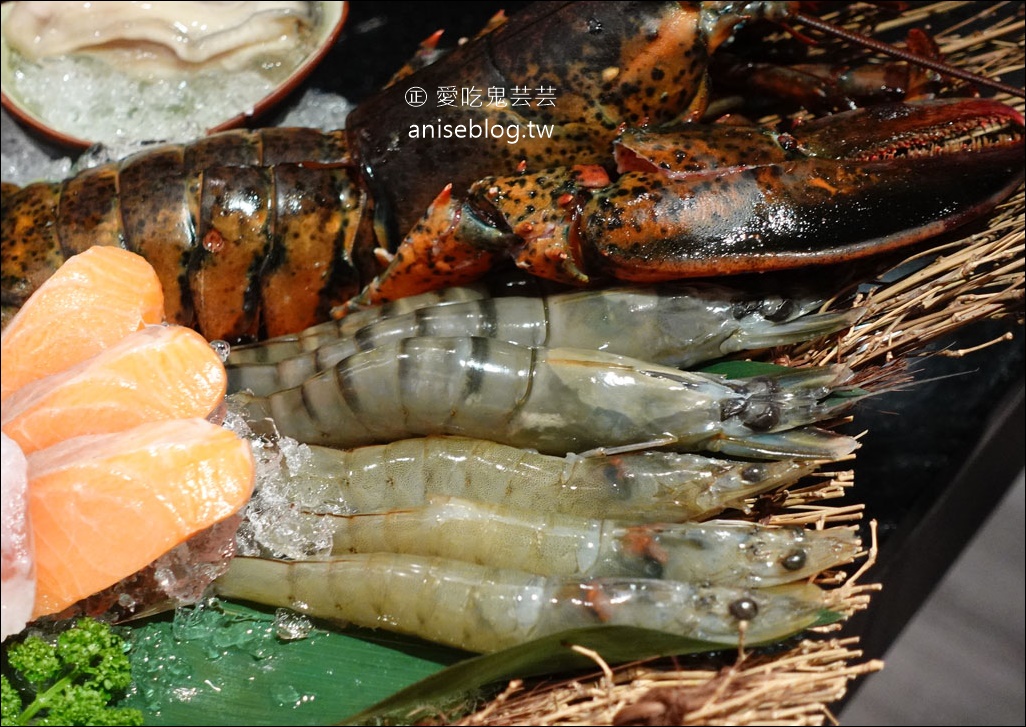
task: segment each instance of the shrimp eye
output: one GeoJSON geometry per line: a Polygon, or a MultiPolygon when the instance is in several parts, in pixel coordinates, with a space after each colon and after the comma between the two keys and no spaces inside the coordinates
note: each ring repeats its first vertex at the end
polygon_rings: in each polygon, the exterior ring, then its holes
{"type": "Polygon", "coordinates": [[[777,425],[780,420],[780,412],[778,407],[772,402],[762,402],[753,400],[748,403],[744,410],[742,418],[743,423],[755,431],[768,431],[777,425]]]}
{"type": "Polygon", "coordinates": [[[741,478],[746,482],[753,483],[762,481],[767,475],[767,468],[761,464],[751,464],[744,467],[741,472],[741,478]]]}
{"type": "Polygon", "coordinates": [[[736,398],[732,399],[727,399],[722,402],[720,415],[722,420],[724,421],[740,414],[745,409],[745,400],[740,398],[736,398]]]}
{"type": "Polygon", "coordinates": [[[644,576],[649,578],[662,579],[664,576],[664,565],[657,559],[649,557],[645,557],[643,563],[643,568],[644,576]]]}
{"type": "Polygon", "coordinates": [[[747,597],[742,597],[730,603],[728,610],[736,619],[744,621],[750,621],[756,617],[758,613],[758,605],[754,599],[747,597]]]}
{"type": "Polygon", "coordinates": [[[789,571],[798,571],[806,565],[807,556],[804,550],[798,549],[793,551],[785,557],[781,561],[783,567],[789,571]]]}
{"type": "Polygon", "coordinates": [[[795,307],[794,302],[790,299],[782,299],[778,300],[768,300],[763,303],[761,307],[761,312],[767,320],[774,322],[781,322],[785,321],[793,315],[795,311],[795,307]]]}
{"type": "Polygon", "coordinates": [[[737,320],[741,320],[751,315],[759,310],[761,304],[757,301],[745,300],[734,301],[732,308],[732,315],[737,320]]]}

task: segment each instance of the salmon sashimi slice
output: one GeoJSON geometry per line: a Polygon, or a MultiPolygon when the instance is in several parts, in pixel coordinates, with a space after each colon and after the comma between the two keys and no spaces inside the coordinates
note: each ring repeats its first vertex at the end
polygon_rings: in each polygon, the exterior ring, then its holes
{"type": "Polygon", "coordinates": [[[248,500],[254,486],[254,460],[249,442],[227,429],[198,418],[145,423],[123,432],[74,438],[28,456],[29,512],[34,531],[37,581],[33,618],[55,613],[134,574],[186,539],[237,512],[248,500]]]}
{"type": "Polygon", "coordinates": [[[149,421],[209,416],[222,402],[226,392],[227,376],[222,361],[203,336],[189,327],[158,325],[131,333],[100,353],[66,370],[26,384],[4,401],[2,408],[2,430],[28,454],[72,437],[121,431],[149,421]]]}
{"type": "Polygon", "coordinates": [[[150,324],[158,324],[164,321],[164,297],[158,277],[151,265],[139,255],[117,247],[97,246],[69,258],[26,302],[5,328],[0,339],[1,401],[28,382],[58,372],[93,356],[130,333],[150,324]]]}

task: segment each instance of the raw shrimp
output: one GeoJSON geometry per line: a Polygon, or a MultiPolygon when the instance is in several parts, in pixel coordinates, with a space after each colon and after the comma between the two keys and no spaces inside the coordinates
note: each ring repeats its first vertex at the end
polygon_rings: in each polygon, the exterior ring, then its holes
{"type": "Polygon", "coordinates": [[[269,338],[257,343],[232,346],[229,354],[228,363],[234,366],[243,366],[251,364],[269,364],[304,353],[353,335],[359,330],[382,319],[402,316],[418,309],[482,299],[490,296],[487,287],[482,285],[455,286],[411,296],[349,313],[344,318],[324,322],[307,328],[297,333],[269,338]]]}
{"type": "Polygon", "coordinates": [[[352,334],[331,339],[332,323],[316,327],[328,333],[302,333],[304,346],[320,340],[316,349],[288,355],[286,343],[259,344],[244,348],[228,363],[230,391],[248,390],[260,396],[302,384],[309,377],[336,364],[355,353],[399,339],[417,336],[482,336],[530,346],[575,347],[628,355],[658,364],[685,368],[744,350],[761,349],[815,338],[851,326],[862,313],[858,308],[841,313],[811,314],[822,301],[812,297],[753,296],[715,284],[619,287],[600,290],[565,292],[547,296],[482,298],[466,302],[419,307],[403,315],[389,315],[359,329],[352,334]]]}
{"type": "Polygon", "coordinates": [[[347,447],[387,442],[419,435],[454,434],[479,437],[555,455],[623,445],[646,448],[657,442],[690,452],[703,449],[741,456],[794,457],[834,460],[856,449],[854,439],[799,428],[832,417],[852,404],[853,396],[839,401],[823,400],[846,383],[853,373],[845,366],[815,367],[741,379],[683,371],[622,356],[581,349],[530,347],[479,337],[411,337],[353,355],[295,387],[263,397],[235,394],[254,430],[271,428],[302,443],[347,447]]]}
{"type": "Polygon", "coordinates": [[[747,587],[767,587],[804,579],[853,560],[861,546],[851,528],[815,530],[798,527],[776,527],[735,520],[716,520],[700,523],[629,525],[619,522],[524,510],[454,498],[435,498],[424,507],[350,516],[310,514],[306,517],[331,522],[332,555],[385,552],[448,558],[494,567],[516,568],[540,575],[594,577],[640,577],[747,587]]]}
{"type": "Polygon", "coordinates": [[[807,583],[756,589],[704,585],[657,579],[548,577],[446,559],[386,553],[375,553],[290,562],[246,557],[234,558],[227,573],[215,581],[215,591],[221,596],[294,609],[311,616],[342,621],[361,627],[383,628],[474,652],[494,651],[571,629],[602,625],[636,626],[724,645],[736,645],[742,637],[749,644],[781,640],[814,624],[827,608],[824,591],[807,583]]]}
{"type": "Polygon", "coordinates": [[[650,451],[558,457],[478,439],[450,436],[409,439],[347,450],[313,446],[301,448],[294,467],[282,468],[283,495],[300,507],[321,512],[365,513],[423,506],[431,497],[451,496],[536,512],[559,512],[581,517],[629,520],[635,522],[675,522],[708,518],[730,508],[743,508],[745,498],[792,484],[816,469],[817,462],[791,460],[751,462],[716,459],[696,454],[650,451]]]}

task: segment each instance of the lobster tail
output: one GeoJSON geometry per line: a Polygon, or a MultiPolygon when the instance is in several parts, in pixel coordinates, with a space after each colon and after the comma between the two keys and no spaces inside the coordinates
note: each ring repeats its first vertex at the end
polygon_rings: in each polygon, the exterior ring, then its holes
{"type": "Polygon", "coordinates": [[[0,220],[0,234],[2,238],[2,300],[4,325],[13,314],[44,281],[49,278],[64,261],[64,256],[53,221],[56,217],[60,184],[36,183],[16,191],[6,184],[0,220]]]}
{"type": "Polygon", "coordinates": [[[3,304],[16,309],[68,257],[94,245],[115,245],[143,255],[154,265],[164,289],[168,321],[198,328],[205,336],[234,342],[296,331],[327,318],[330,309],[352,297],[372,271],[371,250],[357,239],[370,239],[370,206],[366,192],[353,176],[343,133],[281,128],[258,132],[236,131],[215,135],[189,145],[169,145],[138,153],[121,162],[92,168],[60,184],[34,184],[17,191],[5,191],[2,221],[3,249],[3,304]]]}

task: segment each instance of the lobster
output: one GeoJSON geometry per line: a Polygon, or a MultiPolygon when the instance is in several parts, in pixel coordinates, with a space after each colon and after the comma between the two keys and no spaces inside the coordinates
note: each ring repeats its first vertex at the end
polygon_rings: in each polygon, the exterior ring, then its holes
{"type": "Polygon", "coordinates": [[[710,100],[709,58],[740,23],[795,18],[797,3],[645,3],[537,3],[436,60],[429,43],[421,58],[348,116],[345,130],[275,129],[225,132],[187,145],[146,150],[117,163],[90,169],[66,181],[4,190],[2,218],[2,301],[7,317],[70,255],[97,243],[136,249],[155,265],[165,287],[168,320],[197,327],[205,336],[236,342],[293,332],[341,312],[475,279],[508,258],[533,275],[579,286],[605,280],[651,281],[780,269],[854,259],[914,243],[984,214],[1019,185],[1023,175],[1023,116],[1005,104],[977,99],[898,103],[846,111],[781,132],[749,125],[699,125],[710,100]],[[554,103],[489,105],[477,98],[424,115],[404,101],[410,89],[550,89],[554,103]]]}

